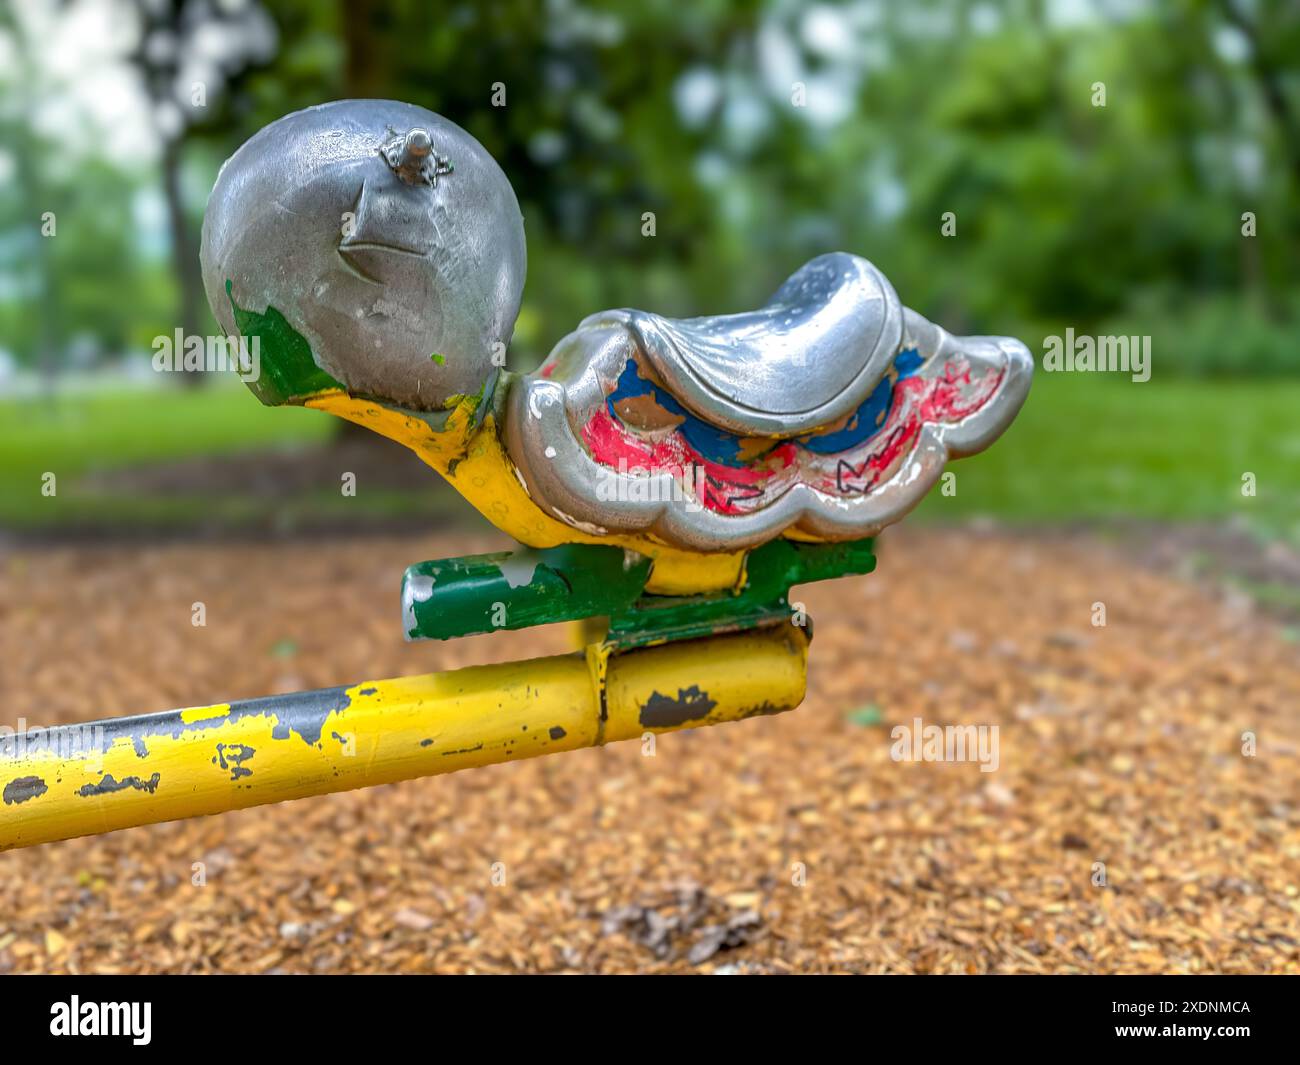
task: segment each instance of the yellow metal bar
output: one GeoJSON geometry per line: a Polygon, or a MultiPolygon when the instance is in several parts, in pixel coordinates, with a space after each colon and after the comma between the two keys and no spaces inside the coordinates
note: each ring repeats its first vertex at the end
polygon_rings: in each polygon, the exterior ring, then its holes
{"type": "Polygon", "coordinates": [[[586,655],[575,654],[217,705],[4,736],[0,744],[0,850],[454,771],[682,728],[708,725],[792,709],[804,698],[807,642],[803,628],[784,626],[639,649],[609,656],[605,670],[593,671],[586,655]]]}

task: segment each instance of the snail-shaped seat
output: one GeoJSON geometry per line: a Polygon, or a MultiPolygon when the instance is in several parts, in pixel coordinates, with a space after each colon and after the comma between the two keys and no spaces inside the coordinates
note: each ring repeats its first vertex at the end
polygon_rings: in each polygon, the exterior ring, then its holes
{"type": "Polygon", "coordinates": [[[737,550],[789,532],[816,539],[845,540],[871,536],[909,511],[938,479],[947,459],[980,451],[1001,433],[1025,399],[1033,365],[1023,344],[1005,337],[954,337],[900,303],[891,285],[870,262],[848,253],[819,256],[792,274],[763,309],[747,313],[681,320],[626,308],[592,316],[558,344],[537,372],[519,380],[509,391],[503,435],[509,456],[532,501],[571,527],[596,535],[631,532],[697,551],[737,550]]]}
{"type": "Polygon", "coordinates": [[[868,261],[844,252],[817,256],[791,276],[763,308],[746,313],[679,319],[636,310],[619,310],[588,318],[580,328],[619,323],[632,332],[639,348],[673,396],[699,418],[741,436],[796,437],[825,426],[856,409],[880,379],[898,347],[903,327],[902,307],[889,281],[868,261]]]}

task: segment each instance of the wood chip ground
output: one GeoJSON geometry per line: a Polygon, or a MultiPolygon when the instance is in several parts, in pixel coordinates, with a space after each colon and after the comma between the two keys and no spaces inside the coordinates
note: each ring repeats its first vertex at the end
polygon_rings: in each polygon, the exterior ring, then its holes
{"type": "MultiPolygon", "coordinates": [[[[801,597],[816,622],[809,697],[797,712],[660,738],[653,758],[634,743],[0,854],[0,972],[540,972],[911,973],[1300,972],[1300,643],[1246,602],[1126,564],[1113,547],[993,534],[900,529],[882,541],[878,574],[807,589],[801,597]],[[890,729],[919,717],[926,723],[998,725],[1000,767],[892,760],[890,729]],[[1245,732],[1258,744],[1254,756],[1242,755],[1245,732]],[[1097,603],[1105,604],[1106,626],[1092,624],[1097,603]]],[[[499,548],[498,539],[458,535],[267,545],[23,549],[0,560],[0,721],[49,725],[567,650],[560,627],[433,645],[402,643],[395,589],[404,565],[419,559],[499,548]],[[190,625],[196,601],[206,604],[207,627],[190,625]]]]}

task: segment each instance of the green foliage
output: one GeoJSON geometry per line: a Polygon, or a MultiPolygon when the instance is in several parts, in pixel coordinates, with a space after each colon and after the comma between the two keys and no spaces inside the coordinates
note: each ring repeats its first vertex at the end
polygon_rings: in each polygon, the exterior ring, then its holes
{"type": "Polygon", "coordinates": [[[1151,335],[1153,372],[1163,377],[1182,376],[1222,377],[1245,376],[1296,377],[1300,364],[1300,291],[1284,302],[1268,309],[1227,294],[1212,293],[1193,303],[1168,294],[1137,299],[1124,316],[1104,325],[1103,334],[1124,336],[1143,334],[1151,335]]]}
{"type": "MultiPolygon", "coordinates": [[[[677,315],[751,307],[805,259],[834,247],[861,253],[881,264],[909,303],[957,331],[1098,332],[1111,320],[1135,321],[1140,334],[1203,315],[1206,326],[1235,321],[1249,342],[1222,346],[1244,354],[1180,359],[1165,371],[1272,372],[1297,364],[1284,341],[1294,319],[1300,222],[1300,46],[1300,9],[1277,0],[1251,5],[1172,0],[1065,24],[1028,0],[972,5],[954,0],[805,7],[757,0],[684,4],[511,0],[445,6],[405,0],[384,4],[280,0],[268,6],[280,33],[272,61],[233,75],[207,119],[187,133],[188,187],[209,188],[219,161],[261,126],[295,109],[346,95],[407,99],[446,114],[480,139],[512,179],[526,216],[532,269],[511,361],[528,368],[585,315],[604,306],[639,305],[677,315]],[[1142,328],[1156,283],[1162,287],[1159,321],[1142,328]],[[1257,213],[1258,236],[1241,236],[1242,210],[1257,213]],[[807,108],[791,104],[795,79],[806,86],[807,108]],[[939,232],[944,213],[956,215],[956,237],[939,232]],[[1106,85],[1106,107],[1092,104],[1096,82],[1106,85]],[[641,234],[646,212],[656,215],[655,236],[641,234]],[[840,120],[820,118],[828,101],[840,120]]],[[[158,175],[40,166],[0,196],[0,278],[31,262],[48,281],[47,310],[32,317],[33,288],[0,286],[0,345],[33,363],[42,349],[66,358],[75,335],[90,333],[109,352],[171,330],[180,319],[175,271],[131,237],[131,198],[158,175]],[[65,199],[59,249],[42,261],[30,235],[39,206],[65,199]]],[[[0,107],[21,158],[51,160],[54,147],[0,107]]]]}
{"type": "MultiPolygon", "coordinates": [[[[262,126],[292,110],[348,95],[406,99],[443,113],[480,139],[512,180],[525,216],[531,269],[510,355],[513,368],[530,368],[587,313],[629,304],[680,316],[751,308],[806,259],[834,248],[863,254],[884,268],[907,303],[956,332],[1014,333],[1040,354],[1043,336],[1064,332],[1152,336],[1153,379],[1146,384],[1041,374],[1025,411],[999,446],[958,466],[959,495],[929,499],[921,512],[935,518],[993,512],[1027,520],[1075,515],[1221,516],[1242,511],[1281,526],[1296,504],[1300,273],[1300,7],[1284,1],[1160,0],[1144,5],[1095,4],[1092,19],[1064,24],[1039,0],[789,4],[776,0],[620,3],[610,0],[496,0],[480,3],[274,1],[279,47],[270,62],[232,74],[205,121],[188,129],[182,148],[188,226],[195,232],[219,163],[262,126]],[[1260,497],[1246,502],[1236,489],[1242,470],[1259,474],[1260,497]],[[793,106],[794,81],[804,84],[809,107],[793,106]],[[1262,384],[1195,381],[1266,375],[1262,384]],[[1105,83],[1106,106],[1093,106],[1093,83],[1105,83]],[[1242,235],[1243,212],[1255,215],[1256,236],[1242,235]],[[655,235],[642,235],[646,213],[655,214],[655,235]],[[957,235],[940,231],[951,212],[957,235]]],[[[182,323],[182,283],[161,233],[139,227],[139,205],[162,188],[162,168],[66,157],[34,115],[40,94],[24,64],[0,76],[0,232],[0,349],[53,372],[89,358],[143,350],[182,323]],[[43,211],[55,211],[59,237],[40,237],[43,211]]],[[[76,507],[47,507],[31,486],[45,468],[82,476],[90,462],[110,466],[327,434],[328,419],[259,409],[239,387],[183,398],[154,394],[33,407],[0,402],[0,521],[42,522],[76,507]]],[[[369,492],[363,505],[399,515],[429,504],[404,493],[369,492]]],[[[0,34],[13,33],[14,17],[0,4],[0,34]]],[[[99,514],[117,504],[102,499],[83,505],[99,514]]]]}

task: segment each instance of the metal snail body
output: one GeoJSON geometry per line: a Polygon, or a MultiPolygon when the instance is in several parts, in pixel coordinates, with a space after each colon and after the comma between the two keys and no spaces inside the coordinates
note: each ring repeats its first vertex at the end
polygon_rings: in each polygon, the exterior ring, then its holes
{"type": "Polygon", "coordinates": [[[497,524],[528,545],[610,541],[657,557],[665,552],[734,555],[783,535],[806,541],[850,541],[872,536],[916,506],[949,460],[984,449],[1008,426],[1027,396],[1033,365],[1025,346],[1008,337],[954,337],[902,304],[886,277],[865,259],[842,252],[819,256],[794,273],[765,306],[753,312],[680,320],[632,309],[593,314],[558,345],[536,373],[519,377],[500,370],[518,310],[525,270],[523,225],[510,183],[477,141],[452,123],[418,107],[387,101],[342,101],[287,116],[258,133],[223,167],[205,217],[202,259],[209,299],[226,333],[261,335],[265,383],[254,387],[263,401],[316,405],[399,439],[441,471],[497,524]],[[496,459],[489,493],[454,473],[484,433],[496,459]]]}

